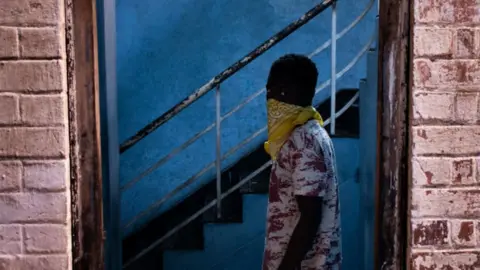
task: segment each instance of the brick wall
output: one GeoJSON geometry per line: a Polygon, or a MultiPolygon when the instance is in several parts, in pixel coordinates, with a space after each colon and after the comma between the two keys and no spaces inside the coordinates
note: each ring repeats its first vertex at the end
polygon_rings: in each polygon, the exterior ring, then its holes
{"type": "Polygon", "coordinates": [[[414,270],[455,269],[480,269],[480,105],[479,101],[480,89],[480,7],[476,0],[414,0],[414,31],[413,54],[414,58],[413,73],[412,110],[411,155],[412,188],[411,193],[411,265],[414,270]]]}
{"type": "Polygon", "coordinates": [[[65,62],[64,13],[63,0],[0,0],[0,270],[62,270],[71,268],[70,255],[69,183],[67,98],[65,62]]]}

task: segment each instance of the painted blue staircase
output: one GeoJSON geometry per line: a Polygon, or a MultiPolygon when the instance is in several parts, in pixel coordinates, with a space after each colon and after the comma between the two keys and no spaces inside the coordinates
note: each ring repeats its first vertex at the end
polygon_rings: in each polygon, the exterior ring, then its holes
{"type": "MultiPolygon", "coordinates": [[[[136,215],[129,224],[144,223],[138,226],[131,226],[123,241],[123,254],[124,270],[240,270],[261,268],[264,244],[269,170],[268,158],[260,144],[262,138],[258,137],[248,142],[250,149],[239,152],[234,161],[225,159],[217,168],[221,168],[221,194],[230,194],[222,200],[222,206],[219,214],[215,204],[218,194],[215,179],[207,179],[212,176],[206,174],[201,184],[195,176],[181,183],[187,187],[190,181],[189,192],[182,191],[171,197],[161,196],[160,201],[167,198],[156,206],[157,200],[145,210],[150,216],[138,220],[136,215]],[[249,178],[259,167],[267,168],[260,173],[249,178]],[[160,212],[158,205],[165,207],[160,212]]],[[[336,118],[336,131],[333,137],[339,171],[342,226],[343,270],[373,270],[373,248],[375,173],[376,158],[377,70],[377,52],[373,49],[368,50],[373,44],[368,42],[345,68],[336,73],[339,79],[366,54],[367,70],[366,79],[360,80],[359,89],[340,89],[334,85],[330,93],[334,93],[335,98],[322,99],[318,109],[324,118],[336,118]],[[331,115],[331,105],[335,103],[337,115],[331,115]]],[[[159,127],[201,96],[202,89],[214,89],[215,78],[147,126],[124,143],[121,148],[124,152],[159,127]]],[[[229,78],[225,75],[235,64],[217,76],[229,78]]],[[[136,180],[124,185],[125,190],[135,184],[136,180]]],[[[183,152],[191,144],[187,142],[187,146],[176,148],[183,152]]],[[[329,84],[322,82],[318,89],[326,88],[329,84]]],[[[168,159],[168,153],[159,164],[164,164],[168,159]]],[[[178,163],[181,168],[186,160],[179,159],[178,163]]],[[[149,192],[150,198],[158,195],[154,192],[149,192]]],[[[217,115],[217,127],[221,123],[217,115]]],[[[238,63],[251,58],[247,56],[238,63]]],[[[149,184],[158,186],[158,181],[149,184]]],[[[211,159],[205,157],[204,163],[211,159]]],[[[214,130],[212,125],[207,131],[214,130]]],[[[331,6],[331,1],[324,2],[331,6]]],[[[328,94],[327,90],[320,94],[328,94]]],[[[185,179],[177,178],[180,182],[185,179]]],[[[330,124],[325,128],[329,130],[330,124]]]]}
{"type": "MultiPolygon", "coordinates": [[[[378,52],[373,49],[367,53],[367,78],[360,81],[360,100],[359,104],[360,134],[359,138],[333,138],[339,171],[341,212],[342,218],[342,229],[343,269],[354,270],[373,270],[374,210],[376,151],[377,80],[378,52]]],[[[243,223],[231,224],[206,224],[204,228],[204,249],[195,251],[165,251],[163,259],[163,270],[230,270],[261,269],[264,244],[268,195],[264,194],[248,194],[243,196],[243,223]]]]}
{"type": "MultiPolygon", "coordinates": [[[[265,184],[268,183],[268,169],[238,192],[225,199],[224,207],[226,212],[223,220],[215,219],[215,212],[207,213],[194,221],[187,227],[171,237],[166,243],[150,253],[147,260],[126,269],[203,270],[231,270],[260,269],[263,254],[266,220],[266,212],[268,197],[265,184]]],[[[351,127],[355,122],[359,122],[359,135],[354,137],[339,134],[332,138],[336,152],[340,190],[342,229],[343,269],[354,270],[373,270],[374,195],[375,189],[376,144],[377,53],[373,48],[367,54],[367,78],[360,81],[359,90],[359,102],[352,105],[352,109],[346,111],[343,117],[338,119],[339,132],[346,127],[346,122],[351,127]]],[[[135,245],[155,235],[157,230],[161,232],[163,223],[179,224],[179,221],[172,220],[178,215],[188,216],[187,210],[200,202],[204,203],[204,197],[208,197],[209,191],[199,190],[193,197],[200,194],[201,198],[197,199],[185,206],[178,206],[156,223],[150,224],[143,236],[133,235],[124,244],[124,250],[136,250],[135,245]]],[[[247,162],[258,158],[263,152],[261,146],[257,152],[244,158],[247,162]]],[[[259,167],[258,163],[241,164],[239,170],[249,167],[250,171],[259,167]]],[[[225,172],[237,174],[235,166],[225,172]]],[[[319,111],[327,112],[329,108],[320,106],[319,111]]],[[[345,102],[345,98],[340,95],[336,101],[345,102]]],[[[263,163],[266,157],[264,157],[257,162],[263,163]]],[[[245,176],[237,175],[240,179],[245,176]]]]}
{"type": "MultiPolygon", "coordinates": [[[[243,194],[243,222],[235,224],[205,224],[204,229],[204,249],[200,251],[165,251],[164,256],[164,270],[232,270],[261,269],[265,232],[268,195],[243,194]]],[[[333,138],[334,144],[338,160],[342,218],[343,251],[344,253],[345,269],[356,269],[360,240],[358,236],[358,231],[361,221],[359,214],[360,189],[358,181],[359,155],[358,149],[359,139],[341,138],[333,138]]]]}
{"type": "MultiPolygon", "coordinates": [[[[190,223],[163,241],[162,244],[151,250],[143,258],[126,269],[231,269],[225,265],[240,253],[246,256],[234,265],[256,265],[262,257],[269,175],[269,167],[238,188],[234,193],[223,199],[222,218],[218,219],[214,208],[193,219],[190,223]]],[[[342,221],[345,238],[348,242],[345,246],[345,256],[349,262],[358,262],[360,240],[357,236],[360,225],[359,206],[358,162],[359,106],[354,101],[358,101],[358,89],[345,89],[338,92],[336,101],[339,108],[344,108],[351,104],[337,119],[337,134],[333,140],[339,160],[338,159],[342,212],[347,218],[342,221]]],[[[156,239],[161,238],[184,221],[194,215],[215,198],[215,178],[209,184],[198,190],[173,208],[156,218],[145,227],[124,240],[124,257],[129,258],[135,256],[139,251],[155,244],[156,239]]],[[[245,157],[222,173],[223,184],[226,190],[250,175],[270,159],[260,144],[255,151],[245,157]]],[[[330,99],[316,108],[326,119],[330,118],[330,99]]],[[[328,131],[329,124],[325,127],[328,131]]]]}

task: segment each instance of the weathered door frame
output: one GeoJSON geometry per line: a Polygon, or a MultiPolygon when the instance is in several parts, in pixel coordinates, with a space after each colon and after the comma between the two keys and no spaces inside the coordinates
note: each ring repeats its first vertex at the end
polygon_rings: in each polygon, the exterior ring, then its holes
{"type": "Polygon", "coordinates": [[[65,13],[66,17],[65,32],[67,56],[67,76],[69,104],[71,179],[72,256],[73,270],[121,269],[121,235],[119,230],[120,204],[118,171],[119,147],[117,127],[117,117],[115,51],[115,0],[65,0],[65,13]]]}
{"type": "Polygon", "coordinates": [[[407,259],[408,235],[407,230],[409,223],[407,216],[409,197],[408,188],[409,184],[408,161],[409,92],[411,83],[411,60],[410,56],[412,31],[411,26],[413,0],[380,0],[379,13],[379,66],[378,87],[379,91],[377,104],[378,108],[377,149],[377,179],[375,255],[376,269],[383,270],[394,270],[407,269],[407,259]]]}
{"type": "Polygon", "coordinates": [[[100,269],[103,263],[103,240],[102,191],[100,133],[98,106],[98,92],[96,52],[96,22],[94,6],[91,0],[67,0],[65,7],[66,22],[65,31],[67,58],[67,74],[70,133],[70,161],[71,167],[70,180],[71,190],[72,250],[73,270],[100,269]]]}
{"type": "MultiPolygon", "coordinates": [[[[73,270],[121,269],[121,236],[119,230],[118,147],[116,110],[115,59],[115,0],[66,0],[66,39],[68,80],[71,159],[71,183],[73,270]]],[[[407,231],[408,175],[407,169],[408,159],[408,104],[411,63],[410,59],[411,21],[411,0],[379,0],[380,4],[379,11],[379,44],[378,147],[376,219],[375,252],[376,269],[406,269],[407,231]]]]}

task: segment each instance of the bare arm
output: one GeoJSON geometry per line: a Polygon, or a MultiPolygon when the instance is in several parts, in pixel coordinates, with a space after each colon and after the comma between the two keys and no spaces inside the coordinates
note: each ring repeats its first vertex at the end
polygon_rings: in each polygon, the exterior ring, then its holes
{"type": "Polygon", "coordinates": [[[301,216],[294,230],[289,243],[283,260],[278,270],[293,270],[300,269],[299,267],[306,254],[311,249],[321,221],[322,214],[321,209],[322,209],[323,201],[321,197],[296,196],[296,198],[301,216]]]}

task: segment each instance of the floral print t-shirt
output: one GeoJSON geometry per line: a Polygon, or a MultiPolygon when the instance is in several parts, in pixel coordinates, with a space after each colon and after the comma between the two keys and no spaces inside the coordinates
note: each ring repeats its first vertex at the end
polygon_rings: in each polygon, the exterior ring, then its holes
{"type": "Polygon", "coordinates": [[[338,193],[338,183],[336,173],[336,165],[333,144],[325,129],[316,121],[310,121],[302,126],[296,128],[282,147],[276,159],[273,163],[270,179],[269,194],[269,199],[267,219],[266,244],[263,261],[263,270],[277,270],[282,260],[295,227],[300,218],[300,214],[295,196],[323,197],[322,220],[312,247],[302,262],[299,270],[338,270],[341,266],[341,258],[340,211],[338,193]]]}

